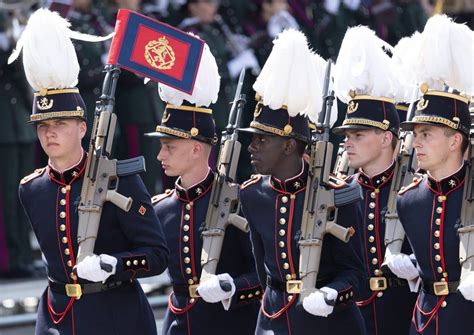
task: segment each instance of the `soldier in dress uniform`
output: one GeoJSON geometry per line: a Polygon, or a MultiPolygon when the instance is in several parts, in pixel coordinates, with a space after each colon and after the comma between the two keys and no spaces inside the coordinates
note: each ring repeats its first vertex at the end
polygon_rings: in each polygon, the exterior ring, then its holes
{"type": "Polygon", "coordinates": [[[157,126],[156,132],[148,135],[160,137],[161,147],[158,157],[167,176],[178,176],[174,189],[153,197],[154,208],[163,226],[168,245],[170,247],[169,272],[174,291],[170,296],[162,333],[168,334],[250,334],[254,332],[262,291],[256,274],[249,235],[230,225],[226,230],[222,250],[216,273],[203,283],[198,282],[201,275],[202,225],[205,221],[213,184],[214,176],[208,162],[212,148],[217,142],[212,110],[204,107],[217,100],[220,80],[216,62],[206,43],[198,72],[193,94],[190,96],[159,83],[160,97],[168,102],[161,124],[157,126]],[[231,290],[225,291],[218,285],[223,279],[231,284],[231,290]]]}
{"type": "MultiPolygon", "coordinates": [[[[408,332],[415,296],[410,290],[407,282],[382,268],[385,252],[385,216],[389,197],[393,191],[392,182],[396,173],[395,169],[394,152],[398,145],[399,118],[394,102],[394,98],[390,83],[396,83],[396,78],[387,71],[380,77],[373,74],[383,73],[380,67],[389,69],[390,57],[386,55],[380,46],[383,42],[376,37],[374,32],[364,27],[356,27],[348,30],[342,44],[338,59],[335,81],[338,95],[348,104],[346,117],[342,125],[333,130],[336,134],[345,136],[344,145],[348,156],[349,166],[358,172],[346,179],[346,183],[357,183],[362,186],[364,198],[357,203],[358,220],[355,235],[350,240],[362,261],[366,278],[361,286],[357,303],[364,317],[368,334],[404,334],[408,332]],[[376,61],[372,60],[365,63],[360,62],[360,58],[354,58],[353,46],[365,38],[367,42],[364,52],[370,54],[376,61]],[[386,279],[386,287],[377,286],[381,277],[386,279]],[[352,75],[351,68],[355,67],[356,61],[359,71],[356,75],[352,75]],[[352,96],[348,96],[347,88],[353,89],[352,96]],[[377,82],[379,78],[383,78],[383,83],[377,82]],[[365,75],[365,80],[360,78],[365,75]]],[[[403,250],[406,254],[412,253],[406,240],[403,250]]]]}
{"type": "Polygon", "coordinates": [[[163,272],[167,266],[168,252],[161,227],[152,207],[149,195],[138,174],[120,177],[118,192],[134,200],[128,213],[108,202],[103,206],[101,220],[95,247],[95,253],[76,265],[78,219],[77,206],[81,191],[87,159],[87,155],[81,146],[81,141],[86,132],[85,106],[78,89],[74,87],[79,71],[78,61],[71,40],[67,22],[57,14],[40,8],[30,18],[12,58],[23,52],[23,62],[28,81],[35,91],[30,122],[34,124],[42,147],[49,159],[47,166],[22,179],[19,188],[19,197],[37,238],[45,260],[49,284],[40,299],[35,334],[156,334],[156,326],[153,312],[136,278],[157,275],[163,272]],[[101,263],[109,264],[111,272],[102,270],[101,263]],[[82,296],[76,293],[80,284],[82,296]]]}
{"type": "Polygon", "coordinates": [[[322,104],[313,104],[315,96],[322,98],[313,82],[324,75],[314,70],[306,38],[301,32],[287,30],[278,36],[271,54],[254,86],[258,102],[250,127],[240,130],[252,133],[252,141],[248,148],[251,154],[251,162],[258,173],[241,186],[242,209],[249,223],[254,255],[260,280],[265,289],[255,334],[365,334],[363,320],[353,299],[362,278],[361,266],[351,246],[330,235],[325,236],[316,286],[322,291],[310,294],[303,302],[304,309],[297,306],[298,294],[288,293],[288,282],[299,278],[299,253],[298,242],[301,226],[308,170],[308,165],[303,158],[306,146],[310,139],[308,120],[304,112],[318,108],[322,104]],[[328,305],[322,293],[329,299],[335,301],[335,305],[328,305]]]}
{"type": "Polygon", "coordinates": [[[458,93],[472,94],[474,85],[472,74],[468,69],[472,67],[473,52],[472,48],[459,48],[458,40],[473,44],[473,32],[466,26],[454,23],[447,17],[438,15],[429,19],[422,34],[418,48],[413,48],[415,62],[412,69],[423,94],[417,103],[415,115],[412,121],[401,123],[401,128],[414,131],[414,146],[419,168],[426,171],[426,175],[418,179],[399,193],[397,204],[399,217],[417,260],[417,267],[413,265],[411,259],[403,253],[395,255],[388,260],[388,265],[397,276],[410,279],[420,277],[421,287],[414,310],[410,334],[456,334],[465,335],[473,333],[472,311],[474,307],[474,279],[472,274],[460,284],[459,236],[458,231],[465,184],[466,164],[462,159],[467,147],[471,121],[468,108],[469,98],[458,93]],[[436,44],[427,42],[438,39],[436,44]]]}

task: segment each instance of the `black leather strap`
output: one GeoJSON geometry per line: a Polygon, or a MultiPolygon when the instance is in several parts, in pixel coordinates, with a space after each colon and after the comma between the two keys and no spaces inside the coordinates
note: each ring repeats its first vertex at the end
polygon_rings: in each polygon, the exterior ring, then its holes
{"type": "MultiPolygon", "coordinates": [[[[125,284],[130,284],[130,281],[123,282],[118,280],[117,282],[105,283],[106,284],[98,283],[90,283],[80,284],[83,296],[85,294],[89,294],[101,292],[111,289],[116,288],[125,284]]],[[[66,295],[66,284],[56,282],[49,279],[49,286],[51,291],[62,294],[66,295]]]]}

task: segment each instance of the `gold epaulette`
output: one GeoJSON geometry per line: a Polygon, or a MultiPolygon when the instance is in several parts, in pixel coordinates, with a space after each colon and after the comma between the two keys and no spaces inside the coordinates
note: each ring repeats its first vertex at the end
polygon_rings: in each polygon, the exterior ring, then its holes
{"type": "Polygon", "coordinates": [[[256,183],[262,178],[262,175],[258,174],[253,174],[255,175],[251,175],[250,179],[247,180],[243,183],[242,184],[240,188],[243,189],[247,188],[247,187],[256,183]]]}
{"type": "Polygon", "coordinates": [[[348,185],[345,180],[331,174],[330,176],[329,174],[329,179],[328,183],[331,187],[335,189],[339,189],[347,186],[348,185]]]}
{"type": "Polygon", "coordinates": [[[409,184],[409,185],[402,187],[398,193],[400,195],[404,194],[406,191],[416,186],[421,182],[423,178],[421,177],[414,177],[412,183],[409,184]]]}
{"type": "Polygon", "coordinates": [[[164,193],[156,195],[151,198],[152,205],[154,205],[161,201],[162,200],[170,196],[173,192],[173,190],[171,189],[166,189],[164,193]]]}
{"type": "Polygon", "coordinates": [[[42,175],[46,169],[46,167],[41,168],[37,169],[34,172],[29,175],[22,178],[20,182],[22,185],[27,183],[32,180],[42,175]]]}

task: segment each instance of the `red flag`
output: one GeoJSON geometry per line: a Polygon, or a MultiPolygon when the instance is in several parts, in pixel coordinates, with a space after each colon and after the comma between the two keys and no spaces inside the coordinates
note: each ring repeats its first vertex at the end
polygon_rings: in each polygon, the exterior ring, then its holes
{"type": "Polygon", "coordinates": [[[120,9],[118,13],[115,28],[115,33],[110,50],[107,62],[109,64],[117,64],[126,69],[190,94],[192,93],[199,66],[204,43],[202,40],[161,22],[147,17],[132,11],[120,9]]]}

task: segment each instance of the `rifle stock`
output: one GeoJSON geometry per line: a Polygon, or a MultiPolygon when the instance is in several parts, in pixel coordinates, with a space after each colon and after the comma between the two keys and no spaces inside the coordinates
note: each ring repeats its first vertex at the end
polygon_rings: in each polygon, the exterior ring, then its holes
{"type": "MultiPolygon", "coordinates": [[[[108,65],[104,68],[106,73],[103,85],[102,95],[96,105],[94,120],[84,177],[78,209],[78,250],[76,264],[82,261],[85,257],[93,254],[101,217],[104,202],[110,202],[125,211],[129,211],[133,200],[129,197],[124,196],[117,192],[120,176],[137,173],[144,171],[143,157],[119,162],[115,159],[111,160],[109,158],[113,142],[117,117],[113,112],[115,91],[120,71],[117,65],[108,65]]],[[[107,271],[112,269],[101,264],[102,268],[107,271]]]]}
{"type": "MultiPolygon", "coordinates": [[[[237,167],[241,149],[241,144],[238,140],[237,131],[240,122],[240,118],[245,102],[245,97],[241,92],[245,74],[244,70],[242,70],[234,99],[229,116],[229,122],[226,129],[223,133],[217,167],[216,175],[214,179],[203,232],[202,231],[203,245],[201,255],[201,263],[202,269],[200,282],[204,281],[211,275],[216,274],[216,270],[220,257],[227,226],[230,224],[245,232],[250,231],[246,219],[238,215],[240,207],[239,198],[239,185],[234,182],[236,175],[237,167]]],[[[221,283],[221,287],[225,290],[230,290],[230,286],[225,283],[221,283]]]]}

